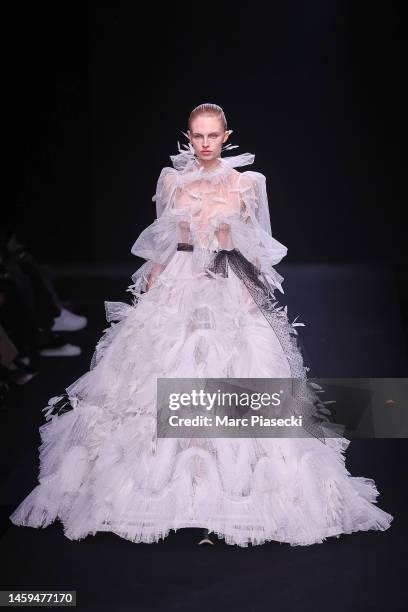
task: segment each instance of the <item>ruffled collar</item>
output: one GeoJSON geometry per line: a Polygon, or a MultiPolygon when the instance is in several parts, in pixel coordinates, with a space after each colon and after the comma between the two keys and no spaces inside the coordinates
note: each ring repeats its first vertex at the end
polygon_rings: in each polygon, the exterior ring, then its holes
{"type": "MultiPolygon", "coordinates": [[[[195,154],[194,149],[189,141],[181,147],[178,141],[178,147],[179,153],[176,155],[169,155],[174,167],[178,171],[180,176],[186,176],[190,179],[194,178],[211,179],[227,174],[232,168],[253,164],[256,155],[249,153],[245,153],[233,156],[223,157],[218,158],[220,163],[216,166],[210,169],[206,169],[199,162],[195,154]]],[[[221,152],[235,148],[238,148],[239,145],[228,144],[222,148],[221,152]]]]}

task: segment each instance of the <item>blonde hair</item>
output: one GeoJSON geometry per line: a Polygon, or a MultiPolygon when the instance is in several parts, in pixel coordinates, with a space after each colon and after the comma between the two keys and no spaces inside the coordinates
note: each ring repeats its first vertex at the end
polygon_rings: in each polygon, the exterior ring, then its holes
{"type": "Polygon", "coordinates": [[[203,103],[194,108],[189,117],[188,123],[188,127],[190,130],[191,126],[192,120],[196,117],[200,115],[214,116],[218,117],[223,125],[225,131],[227,131],[227,123],[223,109],[219,106],[215,104],[211,103],[203,103]]]}

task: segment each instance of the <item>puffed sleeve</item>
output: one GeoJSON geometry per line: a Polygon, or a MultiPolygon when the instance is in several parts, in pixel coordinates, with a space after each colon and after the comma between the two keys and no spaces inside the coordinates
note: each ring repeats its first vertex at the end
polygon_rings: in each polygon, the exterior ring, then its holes
{"type": "Polygon", "coordinates": [[[246,258],[256,265],[259,270],[271,284],[277,286],[282,293],[281,283],[284,279],[272,267],[277,264],[287,255],[287,248],[273,237],[271,227],[265,175],[252,171],[242,172],[239,181],[239,191],[241,206],[239,221],[234,223],[233,234],[233,245],[240,250],[246,258]]]}
{"type": "Polygon", "coordinates": [[[146,263],[139,268],[132,277],[134,284],[134,291],[146,291],[148,281],[156,278],[169,262],[177,250],[178,230],[176,217],[170,213],[174,205],[175,194],[177,187],[177,169],[166,167],[162,169],[158,179],[155,194],[152,199],[156,205],[156,218],[153,223],[143,230],[136,240],[131,249],[131,253],[146,260],[146,263]]]}

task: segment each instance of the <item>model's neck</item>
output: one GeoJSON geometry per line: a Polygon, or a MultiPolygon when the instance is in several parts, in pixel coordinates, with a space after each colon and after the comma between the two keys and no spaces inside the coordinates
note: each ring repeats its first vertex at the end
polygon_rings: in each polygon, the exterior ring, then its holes
{"type": "Polygon", "coordinates": [[[221,163],[219,159],[215,159],[213,160],[208,160],[210,161],[202,160],[197,160],[199,165],[206,171],[211,170],[219,166],[221,163]]]}

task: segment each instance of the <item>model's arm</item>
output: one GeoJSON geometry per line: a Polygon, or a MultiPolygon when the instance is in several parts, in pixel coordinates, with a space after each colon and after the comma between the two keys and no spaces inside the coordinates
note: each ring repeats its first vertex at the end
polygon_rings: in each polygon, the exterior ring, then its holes
{"type": "MultiPolygon", "coordinates": [[[[253,229],[253,225],[251,217],[247,212],[246,205],[242,201],[241,208],[241,215],[245,224],[253,229]]],[[[253,262],[259,273],[261,266],[260,261],[258,257],[256,255],[253,262]]]]}
{"type": "Polygon", "coordinates": [[[251,171],[247,171],[241,174],[239,189],[241,201],[241,227],[247,230],[239,233],[235,241],[237,246],[242,252],[257,268],[263,274],[275,274],[272,269],[286,254],[287,248],[273,237],[271,228],[265,176],[259,173],[251,171]]]}
{"type": "Polygon", "coordinates": [[[146,263],[140,268],[140,273],[135,273],[135,277],[139,279],[139,291],[148,291],[167,265],[177,248],[177,234],[176,221],[169,212],[173,205],[177,180],[177,173],[174,169],[165,167],[162,171],[158,180],[155,195],[152,200],[156,202],[156,218],[153,223],[144,230],[138,237],[131,250],[132,254],[145,259],[146,263]]]}
{"type": "MultiPolygon", "coordinates": [[[[229,250],[234,248],[234,243],[233,238],[231,232],[231,228],[230,224],[226,223],[220,223],[215,233],[216,236],[221,249],[225,249],[229,250]]],[[[256,255],[253,262],[258,271],[260,271],[260,263],[259,259],[256,255]]],[[[242,221],[248,225],[252,222],[249,217],[246,219],[242,221]]]]}
{"type": "Polygon", "coordinates": [[[165,266],[161,264],[157,263],[155,263],[149,275],[148,280],[146,286],[146,292],[149,291],[155,280],[160,274],[164,268],[165,266]]]}

